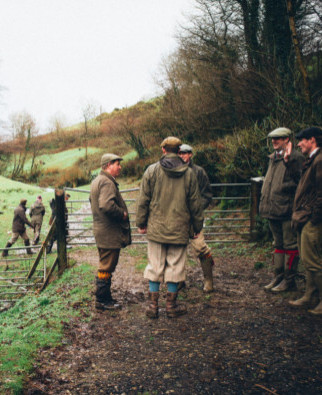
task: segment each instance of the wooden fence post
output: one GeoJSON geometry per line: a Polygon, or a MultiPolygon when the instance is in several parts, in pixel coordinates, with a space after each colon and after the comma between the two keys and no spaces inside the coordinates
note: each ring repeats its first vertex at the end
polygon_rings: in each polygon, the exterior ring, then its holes
{"type": "Polygon", "coordinates": [[[250,218],[250,234],[251,240],[256,240],[256,218],[259,213],[259,207],[261,191],[263,181],[263,177],[254,177],[256,178],[251,178],[251,197],[250,218]]]}
{"type": "Polygon", "coordinates": [[[58,274],[61,275],[67,267],[67,257],[66,234],[66,211],[65,198],[65,194],[63,190],[55,190],[56,215],[56,224],[57,246],[58,270],[58,274]]]}

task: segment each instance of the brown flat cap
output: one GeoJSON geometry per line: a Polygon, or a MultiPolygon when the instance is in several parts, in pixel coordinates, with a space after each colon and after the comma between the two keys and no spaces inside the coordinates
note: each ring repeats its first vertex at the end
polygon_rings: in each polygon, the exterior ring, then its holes
{"type": "Polygon", "coordinates": [[[176,137],[172,136],[170,136],[168,137],[162,141],[161,146],[161,147],[170,146],[175,147],[179,147],[182,143],[180,139],[176,137]]]}
{"type": "Polygon", "coordinates": [[[23,198],[20,200],[20,204],[25,205],[27,203],[27,199],[23,198]]]}
{"type": "Polygon", "coordinates": [[[117,155],[111,153],[107,153],[103,155],[101,159],[101,166],[102,166],[112,161],[119,160],[123,160],[123,158],[117,155]]]}

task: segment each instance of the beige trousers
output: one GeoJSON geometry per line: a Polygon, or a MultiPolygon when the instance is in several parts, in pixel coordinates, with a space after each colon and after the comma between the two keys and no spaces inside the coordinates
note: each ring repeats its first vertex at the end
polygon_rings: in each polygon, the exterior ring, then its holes
{"type": "Polygon", "coordinates": [[[187,259],[187,246],[183,245],[163,244],[148,240],[148,264],[144,273],[144,278],[148,279],[155,282],[178,282],[185,281],[185,266],[187,259]]]}
{"type": "Polygon", "coordinates": [[[322,223],[314,225],[309,220],[304,226],[300,233],[298,233],[298,242],[301,260],[306,270],[315,272],[322,271],[322,223]]]}
{"type": "Polygon", "coordinates": [[[26,231],[23,231],[25,232],[21,234],[17,232],[13,232],[12,235],[11,239],[9,241],[12,245],[16,242],[19,237],[19,236],[25,241],[29,240],[29,238],[26,231]]]}

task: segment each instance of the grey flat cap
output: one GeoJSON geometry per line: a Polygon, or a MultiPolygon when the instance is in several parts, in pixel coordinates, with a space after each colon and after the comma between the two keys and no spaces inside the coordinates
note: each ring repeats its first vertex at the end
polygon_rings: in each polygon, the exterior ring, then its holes
{"type": "Polygon", "coordinates": [[[181,153],[191,153],[193,150],[191,146],[187,144],[182,144],[179,149],[181,153]]]}
{"type": "Polygon", "coordinates": [[[101,159],[101,166],[102,166],[112,161],[119,160],[119,161],[123,160],[123,158],[117,155],[111,153],[107,153],[103,155],[101,159]]]}
{"type": "Polygon", "coordinates": [[[286,137],[290,137],[292,135],[292,131],[289,129],[284,127],[280,127],[280,128],[275,129],[269,133],[267,137],[272,138],[286,137]]]}

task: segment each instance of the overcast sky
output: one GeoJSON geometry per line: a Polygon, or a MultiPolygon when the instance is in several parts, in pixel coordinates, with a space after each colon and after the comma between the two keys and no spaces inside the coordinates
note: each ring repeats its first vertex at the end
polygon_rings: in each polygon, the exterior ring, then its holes
{"type": "MultiPolygon", "coordinates": [[[[11,113],[26,111],[34,117],[42,132],[48,127],[50,119],[57,113],[63,113],[71,124],[81,119],[83,107],[90,102],[102,107],[104,111],[110,112],[116,107],[130,106],[140,100],[155,96],[158,92],[153,77],[157,72],[162,59],[175,49],[176,43],[174,36],[179,23],[184,23],[185,16],[192,13],[194,0],[0,0],[1,19],[0,28],[0,86],[5,89],[1,91],[0,119],[3,125],[7,123],[11,113]]],[[[1,133],[5,133],[3,126],[1,133]]]]}

